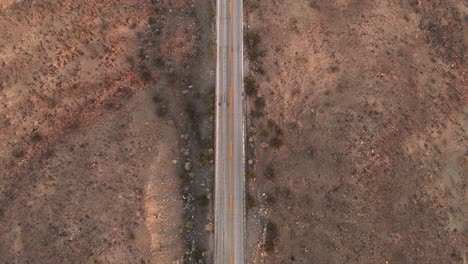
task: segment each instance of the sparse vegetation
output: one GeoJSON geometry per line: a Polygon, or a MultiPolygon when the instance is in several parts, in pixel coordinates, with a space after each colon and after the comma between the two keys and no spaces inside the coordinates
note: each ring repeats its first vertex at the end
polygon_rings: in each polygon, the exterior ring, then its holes
{"type": "Polygon", "coordinates": [[[258,134],[262,137],[268,137],[269,135],[269,131],[265,129],[261,129],[260,133],[258,134]]]}
{"type": "Polygon", "coordinates": [[[205,225],[205,230],[210,232],[214,230],[214,224],[213,223],[209,223],[205,225]]]}
{"type": "Polygon", "coordinates": [[[266,102],[265,104],[265,100],[264,97],[257,97],[255,101],[255,106],[257,109],[258,110],[263,110],[263,107],[264,109],[266,102]]]}
{"type": "MultiPolygon", "coordinates": [[[[428,1],[412,0],[398,1],[392,5],[357,5],[320,0],[288,1],[252,1],[260,4],[259,10],[246,11],[249,30],[261,34],[256,51],[264,51],[268,55],[264,60],[260,52],[254,53],[256,60],[248,62],[258,86],[258,94],[268,100],[263,117],[251,120],[255,145],[250,144],[261,177],[249,182],[258,206],[273,212],[267,220],[273,221],[267,233],[267,221],[263,224],[263,234],[272,233],[264,242],[264,249],[270,253],[256,251],[261,262],[272,263],[346,262],[344,254],[336,254],[336,245],[348,245],[363,246],[351,238],[366,237],[368,233],[390,235],[390,240],[398,240],[398,245],[375,240],[357,255],[354,263],[377,262],[388,257],[394,262],[442,263],[449,262],[459,263],[463,257],[464,235],[460,230],[466,203],[462,203],[463,192],[456,188],[462,183],[463,166],[454,160],[462,160],[465,150],[458,142],[459,137],[448,135],[463,125],[463,79],[465,61],[464,22],[468,21],[460,1],[428,1]],[[421,205],[415,207],[390,203],[414,195],[414,188],[432,189],[431,197],[413,197],[421,205]],[[359,231],[341,224],[343,217],[360,223],[359,231]],[[294,230],[294,226],[306,228],[313,223],[321,225],[320,230],[305,232],[294,230]],[[342,34],[342,25],[355,20],[353,31],[360,33],[342,34]],[[402,213],[388,219],[385,208],[397,207],[402,213]],[[364,213],[371,219],[379,219],[379,225],[354,214],[355,210],[364,213]],[[449,179],[441,170],[448,167],[458,179],[449,179]],[[443,183],[457,198],[434,187],[443,183]],[[421,178],[424,173],[438,178],[433,182],[426,182],[421,178]],[[293,103],[288,107],[276,107],[276,101],[285,104],[290,97],[293,103]],[[437,198],[443,199],[442,204],[450,200],[454,210],[445,208],[437,198]],[[438,250],[424,246],[428,237],[438,250]],[[377,10],[386,15],[383,19],[373,16],[377,10]],[[424,234],[418,233],[418,225],[427,227],[424,234]],[[369,50],[357,42],[367,43],[373,47],[369,50]],[[451,224],[453,232],[436,232],[448,228],[451,224]],[[332,242],[331,247],[311,248],[332,242]],[[328,50],[318,48],[317,42],[326,45],[328,50]],[[310,213],[306,208],[313,208],[320,216],[310,213]],[[368,250],[376,247],[386,249],[379,252],[368,250]],[[394,227],[406,227],[405,230],[394,231],[394,227]],[[283,236],[283,232],[296,234],[289,237],[283,236]],[[406,160],[389,164],[388,160],[406,160]],[[355,192],[361,188],[367,189],[365,193],[355,192]],[[259,71],[261,67],[266,71],[263,77],[259,71]],[[291,210],[298,206],[306,210],[291,210]],[[328,201],[326,205],[320,202],[324,198],[328,201]],[[412,254],[416,247],[420,254],[412,254]],[[341,236],[345,230],[350,236],[341,236]],[[446,222],[447,214],[452,220],[446,222]],[[389,126],[398,128],[390,131],[389,126]],[[448,65],[452,74],[446,71],[448,65]]],[[[261,106],[256,104],[256,96],[248,99],[252,110],[260,112],[261,106]]],[[[251,210],[249,213],[262,218],[263,210],[251,210]]]]}
{"type": "Polygon", "coordinates": [[[155,94],[152,98],[152,99],[154,103],[158,104],[164,101],[161,95],[157,94],[155,94]]]}
{"type": "Polygon", "coordinates": [[[247,50],[247,53],[249,60],[253,62],[257,60],[257,59],[261,54],[258,45],[260,42],[260,35],[256,32],[250,30],[246,32],[244,37],[247,50]]]}
{"type": "Polygon", "coordinates": [[[167,103],[165,99],[159,94],[155,94],[152,98],[153,101],[156,105],[156,113],[159,117],[163,117],[167,115],[169,111],[169,108],[167,103]]]}
{"type": "Polygon", "coordinates": [[[191,230],[194,228],[194,222],[190,220],[188,220],[187,222],[186,220],[185,227],[186,229],[191,230]]]}
{"type": "Polygon", "coordinates": [[[269,206],[273,205],[276,201],[276,200],[273,194],[269,193],[267,193],[265,197],[265,203],[269,206]]]}
{"type": "Polygon", "coordinates": [[[252,76],[247,76],[245,77],[244,78],[244,87],[246,94],[250,96],[251,95],[255,95],[257,91],[257,89],[255,81],[252,76]]]}
{"type": "Polygon", "coordinates": [[[161,104],[157,106],[156,112],[159,117],[163,117],[167,115],[169,111],[169,109],[167,105],[168,104],[161,104]]]}
{"type": "Polygon", "coordinates": [[[209,199],[207,194],[205,194],[198,196],[196,199],[197,203],[201,206],[205,206],[204,207],[209,205],[209,199]]]}
{"type": "Polygon", "coordinates": [[[133,240],[135,239],[135,235],[133,231],[129,228],[127,230],[127,239],[129,240],[133,240]]]}
{"type": "Polygon", "coordinates": [[[68,129],[73,130],[77,130],[79,128],[80,124],[78,120],[74,120],[70,122],[67,126],[68,129]]]}
{"type": "Polygon", "coordinates": [[[265,178],[270,179],[276,178],[275,177],[275,173],[274,168],[270,165],[266,167],[265,170],[264,174],[265,178]]]}
{"type": "Polygon", "coordinates": [[[33,131],[30,138],[31,138],[31,141],[36,142],[38,142],[42,140],[42,136],[40,132],[36,130],[34,131],[33,131]]]}
{"type": "Polygon", "coordinates": [[[10,127],[11,125],[11,121],[9,119],[5,119],[3,123],[4,126],[6,127],[10,127]]]}
{"type": "Polygon", "coordinates": [[[267,252],[273,252],[276,242],[277,244],[278,237],[278,233],[277,229],[276,224],[271,221],[268,221],[265,227],[265,230],[266,234],[265,239],[264,250],[267,252]]]}
{"type": "Polygon", "coordinates": [[[270,141],[270,145],[276,148],[278,148],[282,146],[283,145],[283,141],[281,137],[277,136],[273,137],[270,141]]]}
{"type": "Polygon", "coordinates": [[[150,71],[147,67],[142,67],[140,71],[140,78],[146,83],[150,82],[152,79],[152,75],[150,71]]]}
{"type": "Polygon", "coordinates": [[[250,114],[252,118],[257,118],[262,117],[266,114],[264,112],[255,110],[250,113],[250,114]]]}
{"type": "Polygon", "coordinates": [[[180,173],[179,174],[179,178],[185,181],[188,181],[190,178],[190,173],[185,171],[180,173]]]}
{"type": "Polygon", "coordinates": [[[12,153],[13,157],[18,158],[19,158],[23,157],[26,153],[23,147],[19,146],[15,146],[12,151],[12,153]]]}
{"type": "Polygon", "coordinates": [[[48,148],[44,154],[44,158],[48,159],[49,158],[53,157],[55,153],[55,150],[51,148],[48,148]]]}
{"type": "Polygon", "coordinates": [[[248,174],[247,173],[249,179],[253,179],[252,180],[256,178],[256,175],[254,171],[249,171],[248,174]]]}
{"type": "Polygon", "coordinates": [[[317,0],[308,0],[309,5],[311,8],[318,9],[317,0]]]}
{"type": "Polygon", "coordinates": [[[209,166],[211,161],[211,155],[210,157],[209,153],[202,153],[200,157],[200,161],[203,166],[209,166]]]}
{"type": "Polygon", "coordinates": [[[256,204],[255,201],[254,197],[249,193],[247,193],[246,199],[247,209],[251,209],[251,208],[255,207],[256,204]]]}
{"type": "Polygon", "coordinates": [[[152,66],[155,67],[163,67],[165,65],[164,60],[160,57],[155,57],[157,58],[153,58],[152,62],[152,66]]]}
{"type": "Polygon", "coordinates": [[[148,20],[148,24],[153,25],[157,23],[157,22],[156,18],[152,17],[149,17],[148,20]]]}
{"type": "MultiPolygon", "coordinates": [[[[88,252],[119,251],[118,262],[151,262],[148,251],[158,253],[157,263],[169,263],[178,258],[183,264],[189,259],[196,263],[207,258],[203,250],[194,250],[204,247],[206,215],[211,209],[205,205],[209,196],[196,197],[209,192],[208,188],[190,189],[185,201],[189,201],[191,207],[184,208],[181,186],[186,187],[202,177],[209,177],[205,171],[180,174],[186,181],[178,178],[178,173],[183,171],[184,157],[178,157],[178,140],[181,133],[189,133],[177,114],[184,109],[183,101],[175,98],[182,84],[193,75],[193,68],[185,66],[205,63],[206,55],[196,56],[198,46],[213,48],[213,43],[200,39],[200,32],[210,32],[211,24],[186,15],[208,4],[179,1],[153,1],[155,6],[148,6],[149,2],[127,1],[120,3],[113,1],[101,1],[64,0],[47,2],[47,7],[29,3],[19,3],[7,8],[13,1],[0,2],[1,10],[12,14],[2,16],[0,67],[4,78],[0,82],[0,89],[4,99],[0,116],[0,138],[3,149],[1,167],[2,183],[0,217],[6,226],[20,225],[32,227],[21,231],[29,239],[28,250],[14,251],[8,250],[14,241],[17,232],[13,229],[2,232],[1,263],[12,263],[19,260],[46,260],[51,263],[83,263],[108,258],[74,252],[88,252]],[[156,243],[149,243],[138,226],[147,220],[142,202],[151,195],[151,203],[157,203],[157,210],[151,212],[152,221],[162,216],[156,211],[164,212],[164,220],[150,230],[157,238],[156,243]],[[55,217],[56,209],[72,207],[83,195],[88,196],[94,204],[81,203],[80,210],[67,211],[66,215],[55,217]],[[79,219],[79,232],[85,232],[86,236],[75,236],[68,227],[75,224],[79,219]],[[165,84],[171,71],[176,75],[176,89],[165,84]],[[101,211],[97,220],[92,212],[103,205],[111,205],[110,210],[101,211]],[[47,199],[22,205],[36,196],[48,195],[47,199]],[[157,243],[171,244],[171,251],[158,256],[164,250],[157,243]],[[156,117],[174,113],[174,123],[156,117]],[[183,242],[196,240],[198,244],[192,248],[183,242]],[[164,42],[154,36],[164,32],[164,42]],[[187,220],[193,221],[193,230],[190,224],[184,229],[187,220]],[[57,9],[68,16],[57,16],[57,9]],[[60,251],[48,250],[52,244],[60,251]],[[7,216],[10,207],[16,212],[7,216]],[[100,228],[101,222],[107,224],[105,229],[100,228]],[[67,190],[55,193],[55,188],[67,190]],[[155,154],[162,162],[155,162],[155,154]],[[122,252],[118,245],[126,245],[122,252]],[[137,250],[143,246],[148,252],[137,250]],[[159,91],[153,98],[152,91],[159,91]],[[197,212],[190,211],[197,206],[197,212]]],[[[204,69],[212,69],[215,63],[206,63],[202,70],[198,71],[194,82],[207,86],[214,84],[213,77],[204,69]]],[[[191,134],[189,140],[182,140],[199,153],[200,148],[191,134]]],[[[197,156],[190,156],[191,161],[199,169],[197,156]]]]}

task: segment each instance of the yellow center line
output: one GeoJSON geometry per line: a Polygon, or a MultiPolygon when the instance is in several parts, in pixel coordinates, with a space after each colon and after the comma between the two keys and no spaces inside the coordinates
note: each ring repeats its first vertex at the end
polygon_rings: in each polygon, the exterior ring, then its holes
{"type": "Polygon", "coordinates": [[[233,263],[232,246],[232,221],[233,210],[232,187],[232,107],[233,109],[232,102],[233,98],[232,97],[232,62],[233,54],[232,48],[233,44],[232,27],[233,23],[232,18],[232,0],[229,0],[229,12],[230,26],[227,32],[230,32],[229,43],[229,65],[230,63],[229,72],[230,76],[229,87],[229,143],[229,263],[231,264],[233,263]]]}

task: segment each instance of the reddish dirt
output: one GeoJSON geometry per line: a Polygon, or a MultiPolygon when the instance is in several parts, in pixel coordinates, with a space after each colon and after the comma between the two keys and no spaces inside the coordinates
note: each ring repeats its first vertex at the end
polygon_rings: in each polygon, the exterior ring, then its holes
{"type": "Polygon", "coordinates": [[[195,25],[193,16],[183,16],[193,8],[184,1],[159,1],[157,5],[148,1],[123,0],[119,1],[68,1],[0,1],[0,182],[0,254],[2,263],[180,263],[186,250],[184,238],[183,201],[180,194],[179,165],[171,162],[179,158],[179,131],[173,121],[183,109],[181,92],[169,87],[166,74],[172,70],[186,67],[195,52],[195,25]],[[192,25],[193,30],[182,30],[176,25],[192,25]],[[162,22],[156,26],[161,32],[155,36],[153,21],[162,22]],[[154,50],[146,55],[143,49],[150,46],[154,50]]]}
{"type": "Polygon", "coordinates": [[[257,97],[264,97],[266,104],[264,109],[252,98],[251,108],[255,116],[250,119],[255,163],[248,188],[256,206],[250,209],[249,232],[250,254],[251,263],[467,263],[468,225],[467,189],[468,185],[466,67],[464,54],[467,49],[467,6],[461,1],[355,1],[351,0],[282,2],[281,1],[247,1],[246,23],[251,31],[259,34],[258,59],[250,62],[251,73],[258,86],[257,97]],[[276,227],[276,232],[264,228],[269,221],[276,227]]]}

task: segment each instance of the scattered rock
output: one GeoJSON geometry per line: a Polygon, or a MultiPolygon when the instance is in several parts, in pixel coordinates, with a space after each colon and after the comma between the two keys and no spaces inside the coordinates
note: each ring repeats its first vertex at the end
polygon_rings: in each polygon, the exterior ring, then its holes
{"type": "Polygon", "coordinates": [[[191,163],[190,162],[186,162],[184,165],[184,167],[185,171],[190,172],[192,167],[191,163]]]}
{"type": "Polygon", "coordinates": [[[254,161],[250,159],[249,158],[248,163],[249,165],[253,165],[254,163],[254,161]]]}
{"type": "Polygon", "coordinates": [[[170,162],[174,165],[178,164],[177,163],[177,160],[175,159],[174,159],[170,162]]]}
{"type": "Polygon", "coordinates": [[[183,154],[183,155],[187,157],[191,154],[190,153],[189,149],[184,149],[183,154]]]}
{"type": "Polygon", "coordinates": [[[264,142],[262,144],[261,142],[261,147],[264,148],[268,148],[269,146],[269,144],[264,142]]]}
{"type": "Polygon", "coordinates": [[[253,137],[249,137],[248,141],[251,143],[254,142],[254,138],[253,137]]]}

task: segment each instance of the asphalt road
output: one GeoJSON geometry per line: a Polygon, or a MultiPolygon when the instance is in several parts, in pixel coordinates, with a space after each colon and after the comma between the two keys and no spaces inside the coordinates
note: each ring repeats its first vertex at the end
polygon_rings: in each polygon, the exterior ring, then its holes
{"type": "Polygon", "coordinates": [[[245,129],[243,75],[243,21],[242,0],[217,0],[217,49],[216,104],[215,189],[215,236],[214,241],[215,245],[214,262],[218,264],[245,263],[245,167],[245,149],[244,145],[245,135],[245,129]]]}

